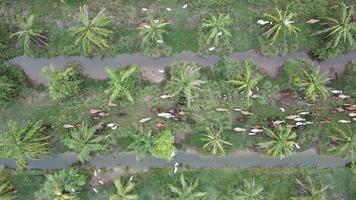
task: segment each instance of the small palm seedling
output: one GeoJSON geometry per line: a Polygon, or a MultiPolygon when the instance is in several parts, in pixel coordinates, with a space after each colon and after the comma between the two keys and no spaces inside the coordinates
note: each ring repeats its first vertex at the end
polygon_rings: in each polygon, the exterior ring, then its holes
{"type": "Polygon", "coordinates": [[[6,158],[10,158],[15,160],[17,165],[20,169],[27,167],[28,162],[27,159],[39,159],[40,156],[49,153],[49,140],[50,136],[45,136],[43,127],[40,121],[32,123],[32,122],[27,123],[24,127],[18,127],[16,123],[12,122],[8,123],[8,129],[5,133],[0,135],[0,149],[2,150],[0,153],[0,157],[6,158]]]}
{"type": "Polygon", "coordinates": [[[321,96],[325,99],[328,95],[328,91],[325,85],[329,80],[329,78],[325,76],[327,75],[325,74],[321,74],[319,70],[312,70],[309,74],[306,70],[302,68],[303,72],[304,72],[304,76],[295,79],[295,85],[299,87],[305,88],[305,96],[312,101],[316,101],[317,97],[321,96]]]}
{"type": "Polygon", "coordinates": [[[255,184],[255,179],[254,179],[251,181],[244,179],[244,184],[242,188],[237,190],[237,194],[235,195],[234,195],[233,199],[238,200],[262,200],[264,199],[262,195],[263,189],[263,187],[255,184]]]}
{"type": "Polygon", "coordinates": [[[107,146],[106,145],[105,143],[109,135],[105,136],[101,136],[96,134],[96,127],[91,127],[87,125],[87,124],[83,122],[80,128],[71,131],[69,135],[65,138],[64,143],[68,148],[78,153],[79,153],[79,158],[81,162],[89,161],[90,153],[95,152],[99,152],[105,150],[107,146]]]}
{"type": "Polygon", "coordinates": [[[203,145],[203,149],[205,149],[212,153],[214,155],[220,153],[224,154],[225,153],[223,145],[232,145],[232,144],[228,142],[223,140],[221,137],[221,133],[223,132],[222,128],[218,128],[220,129],[216,131],[216,129],[212,126],[214,125],[209,124],[209,127],[206,128],[206,133],[201,140],[205,142],[207,142],[203,145]]]}
{"type": "Polygon", "coordinates": [[[268,137],[271,139],[265,142],[258,143],[258,147],[259,146],[264,149],[266,154],[282,159],[291,154],[294,150],[294,149],[297,144],[295,141],[297,137],[297,135],[292,129],[290,126],[284,126],[280,125],[275,128],[275,130],[269,129],[265,129],[268,137]]]}
{"type": "Polygon", "coordinates": [[[75,40],[75,45],[80,46],[85,52],[90,54],[94,52],[98,48],[102,50],[109,47],[109,38],[114,32],[108,28],[111,26],[111,18],[105,15],[105,9],[101,9],[101,11],[92,19],[90,19],[88,9],[86,5],[82,6],[84,7],[80,7],[79,12],[80,10],[79,16],[81,23],[80,25],[72,27],[69,30],[73,35],[76,39],[75,40]]]}
{"type": "Polygon", "coordinates": [[[298,184],[300,187],[301,192],[303,195],[304,196],[290,198],[292,199],[295,200],[326,200],[326,196],[325,191],[326,191],[328,187],[327,186],[315,185],[312,180],[310,176],[309,175],[306,179],[306,182],[304,182],[298,179],[296,180],[298,184]]]}
{"type": "Polygon", "coordinates": [[[211,15],[209,19],[204,19],[202,23],[202,27],[205,34],[205,37],[206,45],[209,45],[213,47],[219,47],[222,41],[228,39],[232,36],[228,28],[232,23],[232,20],[229,14],[224,14],[220,13],[216,16],[217,15],[211,15]]]}
{"type": "Polygon", "coordinates": [[[137,194],[133,194],[133,192],[135,189],[135,183],[133,183],[131,179],[125,184],[123,184],[119,177],[118,179],[115,180],[114,184],[116,189],[116,193],[110,195],[110,200],[138,200],[139,198],[137,194]]]}
{"type": "Polygon", "coordinates": [[[201,199],[205,197],[207,193],[205,192],[195,192],[196,189],[199,185],[199,180],[195,180],[189,183],[187,183],[183,174],[181,174],[180,178],[180,182],[181,186],[180,187],[172,186],[174,185],[169,185],[169,187],[172,193],[174,193],[176,197],[173,199],[178,200],[197,200],[201,199]]]}
{"type": "Polygon", "coordinates": [[[313,34],[312,36],[323,35],[329,40],[329,46],[334,48],[336,47],[341,43],[345,48],[348,46],[352,47],[354,43],[354,36],[353,32],[356,31],[356,23],[352,21],[353,12],[354,14],[353,6],[348,7],[344,4],[340,4],[342,5],[342,14],[339,19],[335,18],[327,18],[327,22],[323,24],[328,27],[326,27],[326,28],[313,34]]]}
{"type": "Polygon", "coordinates": [[[289,11],[289,7],[287,7],[285,11],[283,11],[277,8],[275,8],[276,12],[276,16],[269,14],[265,13],[264,16],[269,20],[272,22],[272,26],[270,26],[268,30],[264,34],[271,40],[271,44],[275,43],[277,39],[281,37],[285,38],[287,35],[292,33],[296,35],[300,30],[300,29],[292,24],[294,23],[293,19],[296,15],[297,14],[289,11]]]}
{"type": "Polygon", "coordinates": [[[30,15],[26,20],[21,17],[17,14],[16,19],[17,23],[20,29],[19,31],[11,35],[10,37],[17,36],[22,43],[24,48],[24,52],[27,53],[31,48],[33,43],[34,44],[42,46],[44,46],[42,45],[48,46],[47,42],[48,38],[43,35],[43,31],[35,24],[35,17],[34,15],[30,15]]]}

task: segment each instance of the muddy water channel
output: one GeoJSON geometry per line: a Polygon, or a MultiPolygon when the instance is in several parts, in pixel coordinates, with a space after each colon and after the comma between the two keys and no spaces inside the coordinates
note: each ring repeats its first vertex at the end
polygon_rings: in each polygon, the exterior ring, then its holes
{"type": "MultiPolygon", "coordinates": [[[[89,162],[90,165],[97,168],[113,168],[118,167],[123,168],[127,167],[136,171],[143,171],[150,168],[167,167],[173,166],[176,162],[189,167],[195,168],[212,167],[210,168],[229,167],[238,167],[242,168],[255,167],[269,167],[280,166],[297,167],[301,166],[312,167],[329,168],[344,167],[347,163],[347,161],[337,157],[318,155],[316,151],[311,149],[306,151],[294,154],[282,160],[278,158],[269,157],[265,157],[253,152],[243,152],[225,156],[223,157],[202,157],[196,153],[178,152],[174,159],[170,162],[158,159],[151,156],[147,156],[142,159],[142,161],[137,161],[134,152],[127,152],[108,155],[99,155],[91,158],[89,162]]],[[[61,169],[66,168],[78,161],[76,153],[64,153],[51,156],[52,157],[43,157],[39,160],[31,160],[29,163],[29,168],[34,169],[61,169]]],[[[0,160],[0,164],[10,168],[16,168],[16,163],[12,160],[0,160]]]]}
{"type": "MultiPolygon", "coordinates": [[[[145,57],[140,54],[124,54],[113,57],[106,57],[102,59],[98,57],[88,58],[89,57],[76,56],[68,57],[60,56],[52,58],[30,58],[26,56],[22,56],[14,58],[10,62],[21,65],[31,79],[38,83],[48,83],[41,73],[41,69],[45,66],[52,64],[60,68],[66,61],[79,61],[84,67],[84,73],[90,77],[96,79],[105,79],[106,77],[104,67],[118,67],[124,65],[130,65],[135,64],[141,66],[143,73],[147,75],[153,82],[157,79],[162,78],[163,75],[158,72],[159,69],[163,69],[167,66],[174,63],[186,61],[196,62],[204,66],[212,66],[218,62],[220,58],[213,55],[206,58],[202,58],[198,54],[190,52],[183,52],[170,57],[154,58],[145,57]]],[[[231,55],[231,57],[237,60],[253,60],[259,67],[262,72],[271,76],[276,76],[284,62],[289,59],[311,59],[306,52],[302,52],[292,53],[285,56],[273,57],[265,57],[253,51],[249,51],[245,52],[238,52],[231,55]]],[[[336,73],[341,74],[344,70],[346,65],[353,60],[356,60],[356,51],[354,51],[323,62],[314,61],[316,65],[320,66],[320,70],[324,72],[329,72],[331,76],[336,73]]]]}

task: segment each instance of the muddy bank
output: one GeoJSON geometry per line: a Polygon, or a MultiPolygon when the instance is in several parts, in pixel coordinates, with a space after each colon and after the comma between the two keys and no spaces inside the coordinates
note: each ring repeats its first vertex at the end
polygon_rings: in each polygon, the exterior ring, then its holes
{"type": "MultiPolygon", "coordinates": [[[[84,73],[90,77],[96,79],[105,79],[106,77],[104,67],[116,67],[124,65],[130,65],[135,64],[140,65],[144,77],[153,82],[157,82],[163,78],[163,74],[158,71],[163,69],[168,65],[179,62],[186,61],[196,62],[204,66],[212,66],[217,63],[220,59],[218,56],[212,55],[206,58],[202,58],[198,54],[190,52],[183,52],[169,57],[155,58],[149,58],[137,53],[135,54],[124,54],[113,57],[106,57],[102,59],[95,57],[91,58],[80,56],[76,56],[68,57],[62,56],[51,58],[30,58],[26,56],[22,56],[14,58],[10,62],[21,65],[31,79],[38,83],[42,83],[46,84],[47,82],[41,74],[41,70],[44,66],[48,66],[51,64],[61,67],[67,61],[80,61],[84,67],[84,73]]],[[[310,60],[311,58],[304,52],[291,53],[285,56],[271,57],[267,57],[259,54],[253,51],[248,51],[246,52],[237,52],[231,55],[231,57],[237,60],[252,60],[257,63],[261,71],[273,77],[277,75],[280,68],[287,59],[303,59],[310,60]]],[[[329,72],[332,77],[336,73],[341,74],[344,70],[346,65],[350,62],[356,59],[356,51],[354,51],[322,62],[314,61],[316,65],[320,66],[321,71],[325,72],[329,72]]]]}
{"type": "MultiPolygon", "coordinates": [[[[297,167],[301,166],[327,168],[343,167],[347,164],[346,160],[336,157],[319,155],[313,149],[294,154],[282,160],[278,158],[266,157],[254,152],[243,152],[221,157],[216,156],[212,157],[203,157],[196,153],[178,152],[174,159],[170,162],[158,159],[151,156],[147,156],[142,159],[142,161],[137,161],[134,152],[127,152],[109,155],[99,155],[91,158],[89,162],[91,166],[98,168],[129,168],[136,171],[143,171],[150,168],[171,167],[177,162],[184,165],[194,168],[200,168],[209,167],[213,168],[226,167],[237,167],[241,168],[256,167],[269,167],[280,166],[297,167]]],[[[76,153],[64,153],[62,154],[58,154],[51,157],[43,157],[39,160],[31,160],[29,163],[29,169],[61,169],[66,168],[78,161],[76,153]]],[[[0,165],[4,165],[10,168],[16,168],[15,162],[12,160],[0,160],[0,165]]]]}

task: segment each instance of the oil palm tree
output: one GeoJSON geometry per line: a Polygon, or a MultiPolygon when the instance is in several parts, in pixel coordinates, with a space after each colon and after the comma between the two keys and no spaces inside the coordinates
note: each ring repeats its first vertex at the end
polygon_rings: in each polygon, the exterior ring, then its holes
{"type": "Polygon", "coordinates": [[[350,128],[350,126],[346,125],[346,126],[341,128],[339,127],[336,128],[335,133],[331,136],[330,137],[334,144],[335,142],[335,146],[329,150],[332,153],[339,156],[350,159],[352,166],[352,167],[356,167],[356,133],[355,128],[350,128]]]}
{"type": "Polygon", "coordinates": [[[98,48],[102,50],[109,47],[109,38],[114,32],[108,28],[111,26],[111,18],[105,15],[105,9],[101,9],[99,13],[92,19],[90,19],[87,6],[85,4],[82,8],[81,6],[79,10],[80,11],[79,16],[81,23],[80,25],[72,27],[69,30],[75,38],[75,45],[80,46],[85,52],[90,54],[94,52],[98,48]]]}
{"type": "Polygon", "coordinates": [[[281,37],[285,38],[287,34],[291,34],[292,33],[296,35],[300,30],[300,29],[292,24],[294,23],[293,19],[296,15],[297,14],[289,11],[289,5],[284,12],[278,8],[275,8],[276,14],[275,16],[270,14],[265,13],[264,16],[268,19],[266,20],[270,20],[272,24],[269,28],[265,33],[266,36],[271,39],[271,44],[273,44],[277,39],[281,37]]]}
{"type": "Polygon", "coordinates": [[[87,124],[83,122],[80,128],[71,131],[69,135],[64,139],[64,144],[70,149],[78,153],[79,153],[79,158],[81,162],[84,162],[89,160],[90,154],[92,152],[98,152],[102,151],[106,149],[106,145],[105,142],[106,142],[109,135],[104,136],[96,134],[96,127],[91,127],[87,125],[87,124]]]}
{"type": "Polygon", "coordinates": [[[152,17],[149,17],[146,23],[139,27],[139,34],[142,38],[142,45],[145,46],[157,46],[157,45],[165,43],[164,38],[164,36],[167,32],[167,30],[169,23],[161,19],[154,20],[152,17]]]}
{"type": "Polygon", "coordinates": [[[201,199],[205,197],[207,193],[205,192],[195,192],[194,190],[198,187],[199,183],[199,180],[195,180],[189,183],[187,183],[183,174],[181,174],[180,179],[180,181],[181,187],[176,187],[172,185],[169,185],[169,187],[172,193],[174,193],[177,197],[173,198],[176,200],[196,200],[201,199]]]}
{"type": "Polygon", "coordinates": [[[191,107],[193,101],[197,93],[196,92],[202,91],[201,87],[200,86],[206,81],[199,80],[200,78],[200,74],[199,72],[200,68],[195,65],[191,63],[182,63],[177,65],[172,68],[171,76],[171,80],[169,82],[168,80],[167,88],[170,93],[174,96],[178,95],[179,94],[184,94],[184,96],[187,102],[187,107],[191,107]]]}
{"type": "Polygon", "coordinates": [[[262,195],[263,189],[263,187],[255,184],[255,179],[254,179],[251,181],[244,179],[244,183],[243,188],[237,190],[237,194],[233,197],[233,199],[238,200],[262,200],[264,199],[262,195]]]}
{"type": "Polygon", "coordinates": [[[351,48],[353,46],[354,42],[354,37],[353,32],[356,31],[356,23],[352,20],[353,12],[354,14],[353,6],[348,7],[344,4],[342,2],[342,14],[339,19],[335,18],[327,18],[328,23],[327,21],[324,25],[328,27],[324,29],[313,34],[313,36],[320,35],[325,35],[326,38],[330,41],[329,45],[334,48],[338,46],[340,42],[341,42],[343,46],[347,47],[348,44],[351,48]]]}
{"type": "Polygon", "coordinates": [[[294,197],[290,199],[297,200],[326,200],[326,196],[325,191],[326,191],[328,187],[326,186],[320,186],[322,185],[317,186],[314,184],[310,176],[309,175],[306,179],[306,182],[302,182],[302,181],[298,179],[296,180],[298,184],[303,195],[304,196],[298,197],[294,197]]]}
{"type": "Polygon", "coordinates": [[[131,179],[125,184],[122,183],[120,179],[121,178],[119,178],[115,180],[114,184],[116,188],[116,193],[111,195],[110,196],[110,200],[138,200],[139,198],[137,194],[132,194],[135,188],[135,184],[131,181],[131,179]]]}
{"type": "Polygon", "coordinates": [[[209,151],[214,155],[215,155],[220,152],[220,153],[224,154],[225,153],[223,145],[232,145],[232,144],[226,141],[225,141],[221,138],[222,128],[219,128],[218,132],[213,126],[214,125],[210,124],[208,125],[210,126],[206,127],[206,134],[204,134],[204,136],[201,140],[205,142],[207,142],[203,145],[203,149],[205,149],[209,151]]]}
{"type": "Polygon", "coordinates": [[[252,64],[253,63],[246,61],[243,62],[244,69],[243,74],[236,74],[236,76],[235,80],[229,80],[226,82],[238,86],[238,91],[241,92],[246,95],[247,104],[250,105],[250,97],[252,93],[252,92],[257,86],[262,77],[259,73],[253,72],[252,68],[252,64]]]}
{"type": "Polygon", "coordinates": [[[110,78],[107,89],[106,88],[105,93],[110,94],[109,104],[112,104],[113,101],[118,98],[125,98],[131,102],[133,102],[134,101],[133,96],[137,81],[137,67],[131,67],[123,70],[121,69],[114,69],[106,68],[105,70],[108,75],[110,78]]]}
{"type": "Polygon", "coordinates": [[[46,176],[46,180],[43,185],[41,189],[35,195],[37,200],[46,200],[50,199],[57,200],[74,200],[78,199],[78,194],[82,189],[82,187],[86,184],[87,178],[85,175],[80,174],[78,170],[70,168],[46,176]]]}
{"type": "Polygon", "coordinates": [[[8,125],[8,129],[5,133],[0,135],[0,157],[14,159],[17,165],[21,169],[26,167],[28,163],[27,159],[38,159],[42,155],[49,153],[49,140],[50,136],[45,136],[43,132],[43,127],[40,121],[33,123],[29,122],[23,127],[18,127],[15,122],[10,122],[8,125]]]}
{"type": "Polygon", "coordinates": [[[319,70],[320,69],[313,70],[309,72],[302,68],[304,75],[303,77],[296,78],[295,80],[295,84],[296,86],[305,88],[305,96],[312,101],[315,101],[319,95],[325,99],[328,95],[328,91],[325,85],[329,80],[329,78],[325,75],[327,74],[321,74],[319,70]]]}
{"type": "Polygon", "coordinates": [[[230,17],[230,15],[228,14],[219,13],[216,17],[216,15],[211,15],[209,19],[204,19],[202,23],[202,27],[205,33],[205,38],[206,44],[214,47],[218,47],[221,43],[222,40],[226,40],[232,36],[228,28],[232,23],[233,21],[230,17]]]}
{"type": "Polygon", "coordinates": [[[291,154],[297,144],[295,141],[297,137],[297,135],[294,131],[293,132],[291,127],[286,125],[286,126],[279,125],[274,129],[276,130],[269,129],[265,129],[268,137],[270,138],[270,140],[265,142],[258,143],[258,147],[259,146],[265,150],[266,154],[282,159],[291,154]]]}
{"type": "Polygon", "coordinates": [[[15,196],[14,196],[13,192],[15,189],[15,185],[12,183],[8,181],[7,182],[7,177],[4,171],[0,169],[0,199],[3,200],[15,200],[15,196]]]}
{"type": "Polygon", "coordinates": [[[49,39],[42,34],[43,32],[39,27],[35,25],[35,15],[32,15],[28,16],[26,20],[21,17],[21,16],[17,15],[16,17],[16,21],[20,29],[19,31],[11,35],[10,36],[10,37],[17,36],[23,45],[25,54],[26,53],[31,49],[31,44],[36,44],[41,46],[43,45],[48,46],[47,41],[49,39]]]}

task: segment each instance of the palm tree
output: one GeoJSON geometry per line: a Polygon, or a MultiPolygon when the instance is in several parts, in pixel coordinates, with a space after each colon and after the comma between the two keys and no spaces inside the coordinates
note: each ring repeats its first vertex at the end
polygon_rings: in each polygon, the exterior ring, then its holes
{"type": "Polygon", "coordinates": [[[77,169],[69,168],[46,176],[46,180],[42,187],[36,194],[36,199],[41,200],[46,200],[50,199],[57,200],[74,200],[78,199],[78,194],[82,189],[82,187],[86,184],[87,178],[85,175],[80,174],[77,169]]]}
{"type": "Polygon", "coordinates": [[[198,187],[199,183],[199,180],[195,180],[189,183],[189,184],[187,183],[183,174],[181,174],[180,179],[180,181],[181,187],[179,188],[172,185],[169,185],[170,189],[172,193],[176,194],[177,197],[173,199],[180,200],[194,200],[201,199],[205,197],[207,193],[205,192],[194,192],[194,190],[198,187]]]}
{"type": "Polygon", "coordinates": [[[185,98],[187,102],[187,106],[190,107],[194,99],[196,91],[201,91],[203,90],[199,87],[206,81],[199,80],[200,76],[199,72],[200,68],[193,64],[189,63],[184,63],[176,65],[172,69],[171,75],[171,79],[168,83],[167,87],[169,91],[173,93],[172,95],[175,96],[179,94],[184,94],[185,98]]]}
{"type": "Polygon", "coordinates": [[[6,175],[4,171],[0,169],[0,199],[3,200],[15,200],[15,195],[14,197],[13,192],[15,189],[15,185],[12,183],[6,180],[7,179],[6,175]]]}
{"type": "Polygon", "coordinates": [[[275,8],[277,15],[275,16],[265,13],[264,15],[267,19],[271,21],[272,25],[265,33],[265,35],[269,38],[271,38],[271,44],[273,44],[278,38],[282,36],[285,38],[287,34],[288,34],[292,33],[296,35],[298,31],[300,31],[301,30],[292,24],[294,23],[293,19],[296,15],[297,14],[289,11],[289,5],[284,12],[280,10],[281,9],[275,8]]]}
{"type": "Polygon", "coordinates": [[[298,179],[296,180],[301,189],[301,191],[304,196],[298,197],[294,197],[290,199],[297,200],[325,200],[326,198],[325,190],[326,191],[328,187],[326,186],[324,187],[320,185],[321,186],[316,186],[314,185],[310,176],[308,176],[305,183],[298,179]]]}
{"type": "Polygon", "coordinates": [[[143,25],[138,28],[140,32],[139,33],[139,34],[142,38],[142,42],[143,46],[156,46],[165,42],[164,40],[164,36],[167,32],[167,27],[168,29],[169,22],[165,22],[164,20],[155,20],[151,17],[148,17],[148,22],[143,24],[143,25]]]}
{"type": "Polygon", "coordinates": [[[204,134],[204,138],[202,138],[202,141],[207,142],[203,145],[203,149],[207,149],[209,151],[214,155],[215,155],[220,152],[220,153],[225,154],[223,145],[232,145],[232,144],[226,141],[225,141],[221,138],[222,128],[218,128],[220,129],[217,131],[215,129],[210,123],[208,128],[207,126],[206,129],[207,134],[204,134]]]}
{"type": "Polygon", "coordinates": [[[96,135],[96,127],[91,127],[87,125],[87,124],[83,122],[80,128],[77,129],[70,132],[70,136],[69,134],[64,140],[64,144],[70,149],[78,153],[79,153],[79,158],[81,162],[84,162],[89,160],[90,154],[92,152],[97,152],[102,151],[106,149],[106,143],[105,145],[106,140],[109,136],[110,135],[104,136],[102,136],[96,135]]]}
{"type": "Polygon", "coordinates": [[[125,98],[131,102],[133,102],[133,95],[135,88],[137,80],[137,67],[130,67],[130,68],[123,70],[118,69],[116,70],[108,68],[104,69],[110,78],[110,80],[108,84],[108,88],[104,92],[111,95],[110,96],[109,104],[112,104],[112,100],[113,101],[118,98],[124,97],[125,98]]]}
{"type": "Polygon", "coordinates": [[[324,34],[326,38],[330,41],[329,45],[334,48],[338,46],[341,41],[345,48],[346,48],[348,44],[351,48],[353,46],[354,40],[353,33],[356,29],[356,23],[352,21],[353,12],[354,14],[353,6],[348,7],[344,4],[342,2],[342,14],[339,19],[333,18],[327,18],[328,22],[327,21],[324,25],[328,27],[324,29],[313,34],[313,36],[324,34]]]}
{"type": "Polygon", "coordinates": [[[223,40],[229,39],[232,36],[228,28],[232,23],[233,21],[230,17],[230,15],[228,14],[219,13],[218,16],[212,15],[211,15],[209,19],[204,19],[202,23],[202,27],[203,29],[206,33],[206,44],[214,47],[218,47],[221,43],[222,39],[223,40]]]}
{"type": "Polygon", "coordinates": [[[19,40],[23,43],[24,51],[26,53],[30,50],[33,43],[39,45],[43,45],[48,46],[47,41],[49,39],[42,34],[43,31],[35,25],[35,16],[33,15],[28,16],[26,20],[21,17],[17,14],[16,19],[17,23],[20,29],[19,31],[9,36],[11,37],[18,36],[19,40]]]}
{"type": "Polygon", "coordinates": [[[243,74],[237,74],[235,80],[230,80],[226,82],[229,83],[239,86],[238,87],[238,91],[241,92],[246,95],[247,104],[250,105],[250,97],[252,93],[252,92],[257,86],[262,77],[261,75],[252,71],[252,62],[244,61],[243,63],[244,69],[243,74]]]}
{"type": "Polygon", "coordinates": [[[356,167],[356,156],[355,158],[356,150],[356,133],[354,128],[350,128],[348,125],[342,128],[337,127],[334,135],[330,136],[331,140],[332,139],[333,143],[336,143],[334,147],[329,150],[332,153],[339,156],[350,159],[352,167],[356,167]]]}
{"type": "Polygon", "coordinates": [[[255,179],[254,179],[251,181],[244,179],[244,185],[242,189],[238,189],[237,194],[238,195],[235,195],[233,199],[238,200],[262,200],[264,199],[261,193],[263,192],[263,187],[255,184],[255,179]]]}
{"type": "Polygon", "coordinates": [[[99,13],[92,19],[90,20],[88,9],[86,5],[82,6],[84,7],[80,7],[80,12],[79,16],[81,21],[81,25],[76,26],[69,29],[72,33],[75,38],[76,36],[75,45],[81,46],[84,51],[85,52],[90,54],[94,52],[98,47],[102,50],[109,47],[108,40],[109,36],[115,33],[108,28],[111,26],[111,21],[110,17],[105,16],[105,9],[101,9],[99,13]]]}
{"type": "Polygon", "coordinates": [[[10,122],[8,125],[8,129],[5,133],[0,135],[0,157],[14,159],[19,168],[25,168],[28,163],[27,159],[38,159],[41,155],[49,153],[49,140],[50,136],[44,136],[42,124],[40,121],[33,123],[28,122],[24,127],[19,128],[15,122],[10,122]]]}
{"type": "Polygon", "coordinates": [[[116,188],[116,193],[111,195],[110,196],[110,200],[138,200],[139,198],[137,194],[132,194],[135,188],[135,184],[131,181],[131,179],[128,181],[126,185],[123,185],[120,179],[121,178],[119,178],[115,180],[114,184],[116,188]]]}
{"type": "Polygon", "coordinates": [[[273,130],[269,129],[265,129],[268,136],[271,140],[266,142],[258,143],[258,147],[259,146],[264,149],[267,154],[282,159],[289,155],[293,152],[294,148],[297,144],[295,141],[297,137],[297,135],[294,131],[293,132],[291,127],[287,125],[285,126],[279,125],[273,130]]]}
{"type": "Polygon", "coordinates": [[[329,78],[325,75],[327,74],[321,74],[319,70],[320,69],[313,70],[309,73],[304,69],[302,67],[303,73],[304,71],[304,76],[299,78],[296,78],[295,83],[296,86],[306,88],[305,93],[306,97],[312,101],[315,101],[319,95],[325,99],[328,95],[328,91],[325,85],[329,80],[329,78]]]}

